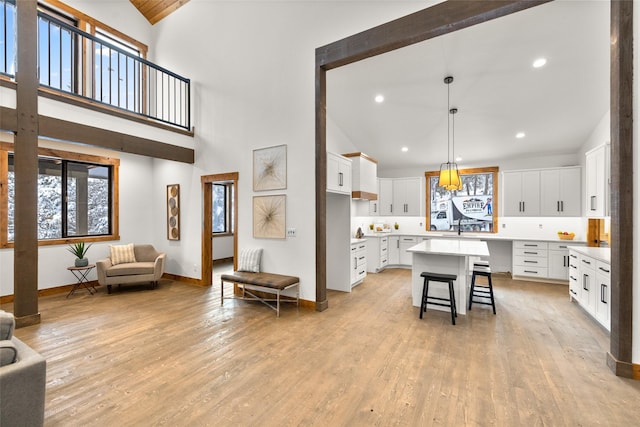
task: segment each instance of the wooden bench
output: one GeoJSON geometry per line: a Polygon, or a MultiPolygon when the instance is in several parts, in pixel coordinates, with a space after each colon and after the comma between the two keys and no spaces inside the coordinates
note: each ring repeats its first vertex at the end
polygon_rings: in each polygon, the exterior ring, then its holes
{"type": "MultiPolygon", "coordinates": [[[[242,288],[242,296],[226,297],[230,299],[257,300],[275,310],[278,318],[280,313],[281,292],[297,286],[295,304],[299,306],[299,277],[268,273],[239,272],[237,271],[230,274],[223,274],[221,277],[221,306],[224,302],[224,282],[233,282],[242,288]],[[277,294],[275,299],[262,298],[251,292],[251,290],[277,294]],[[275,307],[268,302],[276,302],[275,307]]],[[[282,302],[293,302],[295,301],[286,299],[282,302]]]]}

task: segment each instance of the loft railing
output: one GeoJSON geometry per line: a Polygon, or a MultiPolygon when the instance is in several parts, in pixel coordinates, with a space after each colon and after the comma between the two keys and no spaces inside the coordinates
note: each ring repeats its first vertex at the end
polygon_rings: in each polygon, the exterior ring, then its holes
{"type": "MultiPolygon", "coordinates": [[[[58,91],[90,100],[185,129],[190,130],[190,80],[154,64],[123,48],[43,13],[38,12],[38,73],[40,85],[58,91]]],[[[16,59],[15,38],[16,30],[15,7],[10,1],[0,1],[0,60],[0,73],[15,78],[16,59]]]]}

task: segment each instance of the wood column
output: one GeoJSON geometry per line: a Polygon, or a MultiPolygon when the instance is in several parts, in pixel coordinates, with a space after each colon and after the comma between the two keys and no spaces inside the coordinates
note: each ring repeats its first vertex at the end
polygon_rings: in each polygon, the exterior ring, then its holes
{"type": "Polygon", "coordinates": [[[616,375],[633,378],[632,352],[633,275],[634,254],[633,249],[634,220],[633,203],[633,183],[634,179],[633,166],[633,2],[627,1],[611,0],[611,72],[610,76],[611,132],[611,226],[610,234],[611,248],[611,316],[610,351],[607,356],[607,364],[616,375]]]}
{"type": "Polygon", "coordinates": [[[316,80],[315,84],[316,132],[315,150],[316,210],[316,294],[315,307],[316,311],[325,311],[328,307],[326,280],[326,270],[327,266],[326,259],[326,199],[326,188],[327,184],[326,173],[327,164],[326,151],[326,69],[321,65],[317,49],[316,54],[316,80]]]}
{"type": "Polygon", "coordinates": [[[14,313],[18,327],[39,323],[41,318],[38,309],[38,254],[37,211],[38,143],[38,90],[37,67],[37,0],[21,0],[16,2],[17,10],[17,29],[18,51],[16,80],[17,114],[17,130],[15,136],[14,164],[15,168],[15,216],[14,265],[14,313]]]}

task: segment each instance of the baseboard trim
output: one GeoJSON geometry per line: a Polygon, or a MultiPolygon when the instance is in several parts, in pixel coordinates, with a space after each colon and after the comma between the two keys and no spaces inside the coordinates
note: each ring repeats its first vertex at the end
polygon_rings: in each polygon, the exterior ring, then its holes
{"type": "MultiPolygon", "coordinates": [[[[74,285],[70,284],[44,289],[38,290],[38,297],[53,295],[70,292],[74,285]]],[[[3,304],[13,303],[14,299],[14,295],[13,294],[0,297],[0,303],[3,304]]],[[[86,282],[88,286],[99,287],[97,280],[93,280],[93,281],[86,282]]]]}
{"type": "Polygon", "coordinates": [[[175,281],[187,283],[200,286],[205,286],[202,280],[173,274],[165,273],[164,273],[162,277],[163,278],[175,281]]]}
{"type": "Polygon", "coordinates": [[[607,352],[607,357],[606,359],[607,365],[613,373],[617,376],[638,380],[640,380],[640,365],[627,362],[620,361],[615,358],[610,352],[607,352]]]}
{"type": "Polygon", "coordinates": [[[40,313],[24,316],[19,317],[15,316],[15,322],[16,328],[20,328],[38,324],[42,323],[41,322],[41,317],[40,313]]]}
{"type": "Polygon", "coordinates": [[[222,258],[213,260],[213,265],[223,264],[231,262],[233,262],[234,258],[232,257],[225,257],[227,258],[222,258]]]}

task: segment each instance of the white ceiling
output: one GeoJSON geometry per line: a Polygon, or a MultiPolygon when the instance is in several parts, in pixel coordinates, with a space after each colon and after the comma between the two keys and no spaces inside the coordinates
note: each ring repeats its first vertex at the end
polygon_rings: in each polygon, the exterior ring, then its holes
{"type": "Polygon", "coordinates": [[[510,159],[576,153],[609,108],[609,1],[593,1],[559,0],[330,71],[327,75],[327,115],[359,150],[377,159],[379,169],[436,168],[447,159],[447,87],[443,78],[448,75],[455,77],[451,87],[451,107],[459,108],[455,118],[455,155],[463,158],[458,165],[493,166],[510,159]],[[547,66],[535,70],[531,65],[537,57],[547,57],[547,66]],[[385,100],[381,105],[374,102],[375,94],[384,94],[385,100]],[[515,133],[526,132],[526,138],[516,140],[515,133]],[[408,153],[400,152],[403,146],[409,147],[408,153]]]}

